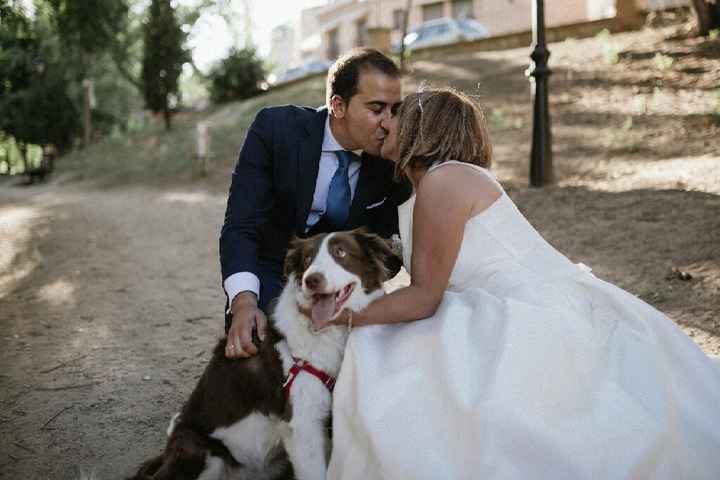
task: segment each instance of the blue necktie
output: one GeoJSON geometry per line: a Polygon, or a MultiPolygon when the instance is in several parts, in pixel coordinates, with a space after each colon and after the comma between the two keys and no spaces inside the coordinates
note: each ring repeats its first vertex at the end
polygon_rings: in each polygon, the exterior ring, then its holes
{"type": "Polygon", "coordinates": [[[349,216],[351,201],[351,192],[348,173],[349,165],[354,156],[352,152],[342,150],[334,151],[338,159],[338,167],[330,183],[327,200],[325,216],[332,226],[338,229],[344,228],[349,216]]]}

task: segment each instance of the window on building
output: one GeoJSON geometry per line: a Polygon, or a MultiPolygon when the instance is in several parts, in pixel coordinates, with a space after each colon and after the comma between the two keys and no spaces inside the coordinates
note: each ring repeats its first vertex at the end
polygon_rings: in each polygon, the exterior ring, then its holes
{"type": "Polygon", "coordinates": [[[443,2],[434,3],[422,5],[422,12],[423,22],[425,22],[436,19],[443,18],[444,16],[444,6],[443,2]]]}
{"type": "Polygon", "coordinates": [[[405,10],[401,9],[395,9],[397,10],[393,10],[393,29],[396,30],[402,30],[404,24],[405,14],[405,10]]]}
{"type": "Polygon", "coordinates": [[[474,15],[473,0],[453,0],[451,4],[452,10],[452,17],[461,19],[470,18],[475,18],[474,15]]]}
{"type": "Polygon", "coordinates": [[[356,32],[356,39],[355,46],[366,46],[368,43],[367,18],[363,18],[355,22],[356,32]]]}
{"type": "Polygon", "coordinates": [[[340,51],[338,37],[338,29],[334,29],[327,32],[327,49],[326,51],[328,60],[334,60],[339,57],[340,51]]]}

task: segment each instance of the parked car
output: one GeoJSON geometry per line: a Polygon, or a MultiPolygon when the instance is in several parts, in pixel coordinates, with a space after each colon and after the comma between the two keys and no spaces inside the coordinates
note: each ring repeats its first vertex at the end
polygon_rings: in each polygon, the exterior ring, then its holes
{"type": "MultiPolygon", "coordinates": [[[[418,27],[410,31],[405,37],[405,48],[409,50],[433,46],[450,44],[462,41],[474,40],[482,38],[489,37],[489,33],[486,27],[476,20],[468,19],[442,18],[423,23],[418,27]]],[[[396,52],[400,52],[400,44],[395,44],[392,49],[396,52]]]]}
{"type": "Polygon", "coordinates": [[[317,73],[326,72],[333,63],[329,61],[315,61],[296,67],[287,70],[283,75],[278,78],[277,83],[282,83],[287,82],[317,73]]]}

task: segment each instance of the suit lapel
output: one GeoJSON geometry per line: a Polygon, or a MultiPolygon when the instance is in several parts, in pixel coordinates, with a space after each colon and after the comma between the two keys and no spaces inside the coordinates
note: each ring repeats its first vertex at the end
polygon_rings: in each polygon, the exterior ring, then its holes
{"type": "Polygon", "coordinates": [[[357,228],[365,208],[373,197],[374,190],[379,183],[373,180],[376,174],[375,164],[376,160],[363,153],[361,159],[362,163],[356,188],[354,197],[351,206],[349,218],[347,223],[350,228],[357,228]]]}
{"type": "Polygon", "coordinates": [[[297,183],[298,187],[296,223],[296,232],[305,232],[307,218],[311,207],[318,174],[326,118],[328,113],[327,109],[323,108],[318,110],[310,122],[304,126],[305,130],[299,139],[297,163],[297,183]]]}

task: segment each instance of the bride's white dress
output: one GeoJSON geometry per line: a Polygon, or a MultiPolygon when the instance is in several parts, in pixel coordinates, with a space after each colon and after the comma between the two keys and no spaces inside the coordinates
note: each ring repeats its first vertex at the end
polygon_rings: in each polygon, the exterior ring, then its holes
{"type": "MultiPolygon", "coordinates": [[[[433,317],[405,324],[363,327],[352,330],[334,395],[333,416],[333,449],[327,478],[348,480],[543,479],[693,479],[720,480],[720,370],[680,329],[661,313],[630,294],[593,276],[584,266],[573,264],[543,239],[504,193],[493,205],[467,222],[459,255],[441,305],[433,317]]],[[[413,198],[399,208],[405,267],[410,269],[413,198]]]]}

